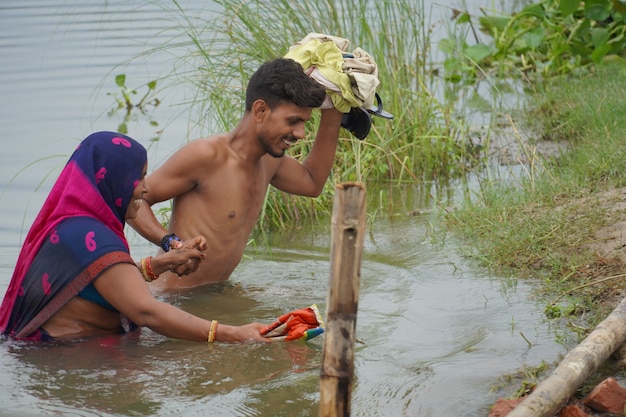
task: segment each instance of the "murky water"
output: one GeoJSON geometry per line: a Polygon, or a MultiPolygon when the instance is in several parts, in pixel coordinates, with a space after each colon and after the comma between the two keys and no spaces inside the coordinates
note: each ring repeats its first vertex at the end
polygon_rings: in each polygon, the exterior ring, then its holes
{"type": "MultiPolygon", "coordinates": [[[[501,375],[558,358],[565,348],[555,342],[554,331],[543,321],[542,305],[532,301],[528,284],[492,277],[463,260],[453,242],[432,244],[429,215],[410,216],[400,215],[377,220],[368,227],[362,266],[352,407],[354,416],[484,416],[498,394],[490,391],[501,375]]],[[[145,81],[163,73],[166,64],[135,60],[116,69],[117,65],[167,37],[168,17],[157,3],[136,1],[76,2],[41,0],[5,0],[0,6],[0,121],[3,131],[0,171],[0,295],[6,290],[21,242],[49,187],[76,142],[94,130],[116,128],[119,118],[106,116],[114,101],[106,93],[115,91],[113,74],[126,73],[130,80],[145,81]]],[[[139,416],[318,416],[319,378],[323,344],[321,337],[306,343],[283,343],[259,346],[206,345],[167,339],[149,331],[138,334],[94,339],[78,344],[63,343],[41,346],[0,340],[0,415],[139,416]]],[[[324,312],[329,272],[330,222],[323,219],[314,226],[292,230],[272,238],[270,247],[251,248],[228,284],[173,294],[168,300],[195,314],[237,324],[253,320],[270,321],[284,312],[316,303],[324,312]]],[[[187,122],[165,103],[157,116],[168,122],[161,144],[149,152],[154,166],[187,137],[187,122]]],[[[431,205],[422,189],[393,190],[399,214],[431,205]]],[[[141,141],[155,131],[144,119],[133,122],[131,134],[141,141]]],[[[180,3],[203,14],[215,10],[210,2],[188,0],[180,3]]],[[[134,256],[150,254],[154,249],[135,236],[131,241],[134,256]]]]}

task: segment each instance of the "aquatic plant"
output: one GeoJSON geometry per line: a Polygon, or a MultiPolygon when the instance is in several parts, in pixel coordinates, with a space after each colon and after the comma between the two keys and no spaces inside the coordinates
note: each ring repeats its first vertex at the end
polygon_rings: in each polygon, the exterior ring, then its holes
{"type": "Polygon", "coordinates": [[[584,71],[597,64],[607,61],[615,61],[626,65],[625,55],[626,45],[626,3],[620,0],[597,0],[589,1],[567,0],[543,0],[528,5],[518,12],[508,15],[482,9],[483,16],[473,16],[465,11],[455,10],[456,27],[452,36],[440,43],[440,48],[448,55],[444,67],[446,79],[455,82],[473,82],[489,74],[500,76],[546,77],[584,71]]]}
{"type": "MultiPolygon", "coordinates": [[[[133,100],[133,96],[138,95],[138,88],[131,88],[126,85],[126,74],[119,74],[115,76],[115,83],[118,89],[115,93],[106,93],[115,100],[115,106],[107,113],[110,117],[117,113],[121,109],[125,110],[122,122],[118,123],[117,131],[121,133],[128,134],[128,124],[135,110],[139,111],[141,114],[146,115],[159,106],[162,101],[156,95],[157,80],[153,80],[145,84],[146,90],[139,100],[133,100]]],[[[152,119],[149,123],[153,126],[158,126],[158,122],[152,119]]],[[[158,136],[151,139],[153,141],[158,141],[158,136]]]]}

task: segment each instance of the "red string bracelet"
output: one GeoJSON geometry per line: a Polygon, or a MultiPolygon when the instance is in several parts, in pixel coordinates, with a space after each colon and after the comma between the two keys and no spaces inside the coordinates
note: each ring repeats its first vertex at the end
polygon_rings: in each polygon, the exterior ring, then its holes
{"type": "Polygon", "coordinates": [[[152,281],[158,278],[158,276],[154,274],[151,264],[152,256],[148,256],[150,257],[145,258],[145,267],[147,274],[150,279],[150,281],[152,281]]]}

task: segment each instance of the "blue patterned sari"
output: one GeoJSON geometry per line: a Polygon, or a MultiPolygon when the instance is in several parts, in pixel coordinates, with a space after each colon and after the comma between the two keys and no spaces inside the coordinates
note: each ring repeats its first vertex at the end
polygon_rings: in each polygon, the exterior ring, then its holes
{"type": "Polygon", "coordinates": [[[108,268],[118,263],[133,263],[124,233],[125,215],[135,187],[141,179],[147,156],[145,148],[130,137],[113,132],[98,132],[89,136],[80,143],[61,173],[33,224],[22,247],[13,275],[0,309],[0,333],[20,339],[42,340],[45,336],[40,327],[73,297],[86,290],[97,277],[108,268]]]}

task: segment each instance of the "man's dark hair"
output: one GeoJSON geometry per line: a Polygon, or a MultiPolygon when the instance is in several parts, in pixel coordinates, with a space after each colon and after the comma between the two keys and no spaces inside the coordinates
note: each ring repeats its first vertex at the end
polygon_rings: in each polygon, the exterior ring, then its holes
{"type": "Polygon", "coordinates": [[[246,93],[246,111],[250,111],[254,102],[259,99],[264,100],[270,108],[274,108],[282,102],[289,102],[301,107],[318,107],[323,103],[326,93],[322,86],[305,74],[301,65],[292,59],[279,58],[262,64],[252,76],[249,81],[246,93]]]}

